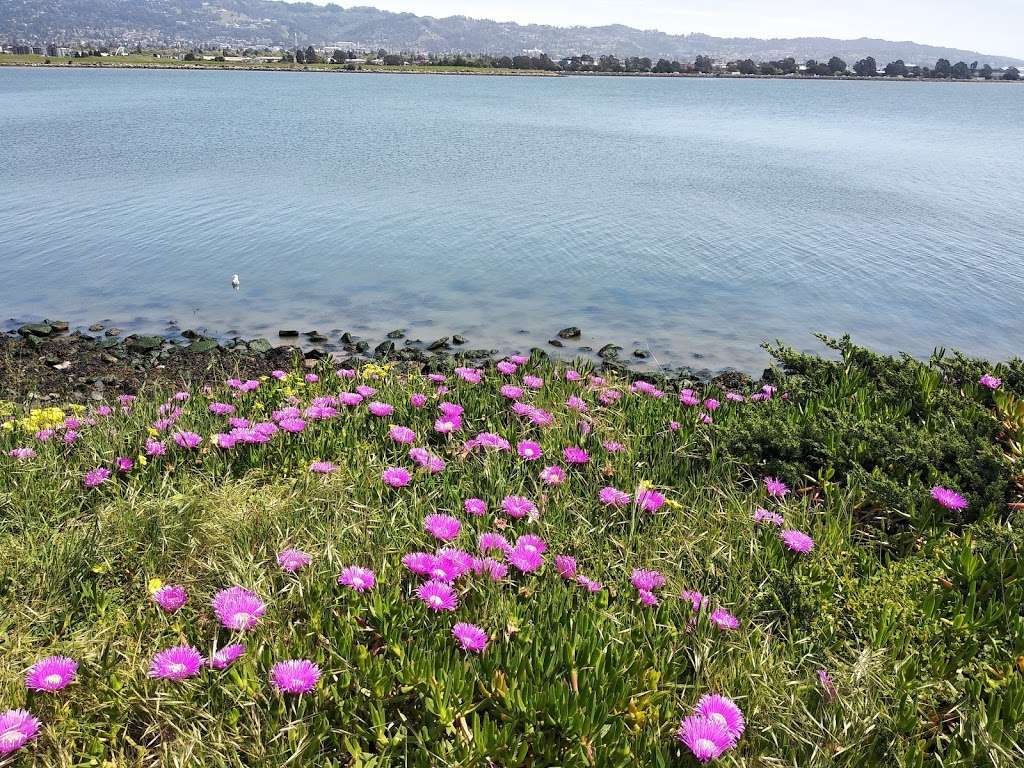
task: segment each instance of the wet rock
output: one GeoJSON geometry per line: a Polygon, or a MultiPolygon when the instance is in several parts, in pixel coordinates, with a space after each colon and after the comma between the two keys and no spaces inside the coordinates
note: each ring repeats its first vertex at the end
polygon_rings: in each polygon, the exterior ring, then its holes
{"type": "Polygon", "coordinates": [[[191,340],[195,340],[201,338],[201,334],[197,331],[193,329],[187,329],[181,332],[181,334],[185,339],[191,340]]]}
{"type": "Polygon", "coordinates": [[[109,364],[113,364],[118,362],[119,358],[109,353],[105,352],[101,354],[101,359],[105,362],[109,364]]]}
{"type": "Polygon", "coordinates": [[[449,337],[442,337],[430,343],[427,347],[428,351],[435,351],[449,348],[449,337]]]}
{"type": "Polygon", "coordinates": [[[250,341],[248,344],[248,349],[251,353],[263,355],[269,353],[273,348],[270,342],[264,338],[258,338],[250,341]]]}
{"type": "Polygon", "coordinates": [[[531,357],[540,360],[546,360],[551,359],[549,355],[546,351],[542,349],[537,347],[532,347],[529,352],[531,357]]]}
{"type": "Polygon", "coordinates": [[[388,333],[387,336],[388,339],[402,339],[405,335],[404,331],[400,329],[396,329],[388,333]]]}
{"type": "Polygon", "coordinates": [[[460,334],[455,334],[452,338],[452,342],[457,345],[463,345],[468,343],[466,338],[460,334]]]}
{"type": "Polygon", "coordinates": [[[375,357],[380,358],[385,358],[394,352],[395,346],[393,341],[386,341],[379,344],[374,350],[375,357]]]}
{"type": "Polygon", "coordinates": [[[362,354],[366,354],[369,350],[369,343],[366,341],[360,341],[355,344],[355,352],[362,354]]]}
{"type": "Polygon", "coordinates": [[[633,356],[640,359],[645,359],[649,357],[649,353],[643,349],[638,348],[633,350],[633,356]]]}
{"type": "Polygon", "coordinates": [[[117,346],[122,342],[116,337],[109,337],[101,339],[98,343],[98,347],[101,349],[109,349],[117,346]]]}
{"type": "Polygon", "coordinates": [[[581,335],[581,329],[574,326],[570,326],[558,331],[557,336],[562,339],[578,339],[581,335]]]}
{"type": "Polygon", "coordinates": [[[88,330],[93,333],[97,333],[104,330],[104,325],[99,323],[94,323],[88,327],[88,330]]]}
{"type": "Polygon", "coordinates": [[[305,352],[304,355],[305,360],[309,361],[311,360],[316,361],[321,360],[327,356],[327,353],[322,350],[316,349],[312,349],[305,352]]]}
{"type": "Polygon", "coordinates": [[[325,343],[330,340],[326,335],[316,332],[312,332],[307,334],[308,338],[311,343],[321,344],[325,343]]]}
{"type": "Polygon", "coordinates": [[[195,341],[185,349],[190,353],[196,354],[209,352],[217,349],[219,345],[215,339],[203,338],[195,341]]]}
{"type": "Polygon", "coordinates": [[[345,332],[340,336],[340,341],[344,344],[353,344],[354,340],[353,335],[349,332],[345,332]]]}
{"type": "Polygon", "coordinates": [[[164,341],[162,337],[154,336],[130,336],[125,340],[128,348],[134,351],[145,351],[156,350],[160,348],[164,341]]]}
{"type": "Polygon", "coordinates": [[[591,353],[595,350],[590,346],[585,345],[577,348],[579,352],[586,353],[591,353]]]}
{"type": "Polygon", "coordinates": [[[28,348],[32,350],[38,350],[42,344],[43,337],[38,336],[34,335],[30,335],[25,337],[25,342],[28,348]]]}
{"type": "Polygon", "coordinates": [[[561,348],[565,346],[562,341],[558,339],[552,339],[548,341],[548,344],[554,347],[561,348]]]}
{"type": "Polygon", "coordinates": [[[740,390],[748,388],[754,383],[748,375],[732,369],[728,369],[723,371],[712,379],[711,383],[723,389],[730,390],[740,390]]]}
{"type": "Polygon", "coordinates": [[[45,323],[31,323],[20,326],[16,331],[25,338],[34,337],[43,337],[50,336],[54,331],[53,327],[45,323]]]}
{"type": "Polygon", "coordinates": [[[622,349],[620,346],[610,343],[600,348],[597,353],[599,357],[606,360],[616,358],[622,349]]]}
{"type": "Polygon", "coordinates": [[[66,333],[69,329],[69,323],[66,321],[52,321],[48,324],[50,324],[54,332],[59,333],[66,333]]]}
{"type": "Polygon", "coordinates": [[[278,332],[278,336],[281,338],[297,338],[299,334],[298,330],[292,329],[280,329],[278,332]]]}
{"type": "Polygon", "coordinates": [[[114,327],[106,329],[105,333],[106,336],[111,337],[119,336],[124,332],[119,328],[114,327]]]}

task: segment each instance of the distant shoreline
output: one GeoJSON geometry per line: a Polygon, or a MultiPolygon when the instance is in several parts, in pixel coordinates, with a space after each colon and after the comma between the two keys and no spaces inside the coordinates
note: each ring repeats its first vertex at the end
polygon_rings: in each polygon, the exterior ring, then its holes
{"type": "Polygon", "coordinates": [[[151,63],[61,59],[49,62],[5,61],[5,56],[0,53],[0,67],[60,69],[127,69],[213,71],[240,71],[340,74],[457,75],[501,77],[590,77],[747,80],[912,82],[958,84],[1022,84],[1024,80],[1014,81],[994,78],[990,80],[978,79],[909,78],[880,75],[872,77],[855,75],[821,75],[811,76],[709,73],[593,72],[559,72],[475,67],[405,66],[360,65],[358,69],[348,69],[338,65],[258,64],[241,64],[230,62],[212,62],[155,61],[151,63]]]}

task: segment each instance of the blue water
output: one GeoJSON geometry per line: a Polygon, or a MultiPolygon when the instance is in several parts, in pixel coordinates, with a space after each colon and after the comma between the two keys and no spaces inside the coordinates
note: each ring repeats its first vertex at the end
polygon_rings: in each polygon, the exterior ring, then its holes
{"type": "Polygon", "coordinates": [[[104,319],[133,330],[161,330],[168,324],[276,338],[277,328],[349,330],[373,340],[400,326],[423,340],[461,331],[474,346],[527,347],[571,323],[584,328],[583,344],[649,348],[659,363],[755,369],[765,361],[759,342],[779,338],[800,348],[815,347],[811,332],[849,333],[878,349],[926,355],[938,344],[997,359],[1024,352],[1024,155],[1019,145],[1024,89],[1010,85],[610,78],[523,78],[234,72],[30,70],[0,69],[0,319],[60,318],[82,325],[104,319]],[[241,291],[229,287],[232,273],[241,275],[241,291]]]}

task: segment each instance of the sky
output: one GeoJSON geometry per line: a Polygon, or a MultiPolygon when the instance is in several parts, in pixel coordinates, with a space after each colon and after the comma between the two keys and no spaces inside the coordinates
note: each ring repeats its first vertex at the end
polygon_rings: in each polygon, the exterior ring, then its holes
{"type": "MultiPolygon", "coordinates": [[[[961,0],[894,0],[888,3],[836,2],[813,4],[756,0],[333,0],[346,7],[361,5],[438,17],[460,15],[497,20],[565,26],[579,25],[590,26],[618,23],[676,34],[697,32],[726,37],[789,37],[812,36],[842,38],[873,37],[900,41],[904,40],[1024,58],[1024,0],[984,0],[975,4],[961,0]]],[[[323,5],[329,0],[312,0],[323,5]]]]}

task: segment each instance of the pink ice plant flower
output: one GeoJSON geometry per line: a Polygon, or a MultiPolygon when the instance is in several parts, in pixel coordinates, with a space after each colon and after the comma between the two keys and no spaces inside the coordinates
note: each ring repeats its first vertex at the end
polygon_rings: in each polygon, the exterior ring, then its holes
{"type": "Polygon", "coordinates": [[[653,513],[658,511],[666,502],[666,497],[661,493],[653,489],[645,488],[638,491],[636,495],[637,504],[645,511],[653,513]]]}
{"type": "Polygon", "coordinates": [[[754,522],[768,524],[780,527],[783,525],[784,521],[783,517],[777,513],[758,507],[755,511],[753,515],[754,522]]]}
{"type": "Polygon", "coordinates": [[[522,388],[512,385],[503,385],[499,390],[501,395],[507,399],[516,400],[524,396],[524,391],[522,388]]]}
{"type": "Polygon", "coordinates": [[[564,469],[556,465],[552,465],[544,468],[540,474],[541,481],[547,485],[560,485],[565,482],[567,476],[564,469]]]}
{"type": "Polygon", "coordinates": [[[201,436],[193,432],[182,431],[174,434],[173,439],[178,446],[185,449],[194,449],[198,447],[202,441],[201,436]]]}
{"type": "Polygon", "coordinates": [[[789,529],[785,529],[780,532],[780,537],[787,548],[794,552],[801,554],[806,554],[810,552],[814,549],[815,544],[812,538],[805,533],[798,530],[789,529]]]}
{"type": "Polygon", "coordinates": [[[246,649],[245,645],[236,643],[225,646],[215,652],[209,659],[209,666],[216,670],[222,670],[227,668],[245,653],[246,649]]]}
{"type": "Polygon", "coordinates": [[[458,600],[456,593],[449,583],[437,580],[431,580],[422,584],[417,590],[417,595],[433,612],[448,611],[453,611],[457,608],[458,600]]]}
{"type": "Polygon", "coordinates": [[[307,424],[303,419],[295,417],[297,418],[287,418],[281,419],[278,423],[279,427],[286,432],[293,434],[303,432],[307,424]]]}
{"type": "Polygon", "coordinates": [[[203,658],[199,651],[190,645],[180,645],[158,652],[152,659],[149,674],[151,678],[174,680],[181,680],[192,677],[198,674],[203,663],[203,658]]]}
{"type": "Polygon", "coordinates": [[[459,622],[454,625],[452,629],[452,634],[464,650],[478,653],[484,651],[489,640],[486,632],[478,626],[469,623],[459,622]]]}
{"type": "Polygon", "coordinates": [[[427,395],[420,393],[411,393],[409,400],[412,407],[419,409],[425,406],[427,399],[427,395]]]}
{"type": "Polygon", "coordinates": [[[122,473],[129,473],[135,466],[134,460],[128,457],[121,456],[116,458],[114,463],[117,470],[122,473]]]}
{"type": "Polygon", "coordinates": [[[525,534],[516,539],[516,548],[524,548],[533,550],[541,554],[547,551],[547,543],[539,536],[532,534],[525,534]]]}
{"type": "Polygon", "coordinates": [[[183,607],[187,601],[188,597],[185,588],[179,585],[164,585],[152,593],[151,598],[161,609],[167,613],[171,614],[175,613],[183,607]]]}
{"type": "Polygon", "coordinates": [[[500,581],[506,577],[508,572],[508,568],[505,564],[490,557],[483,558],[474,558],[472,562],[472,569],[475,574],[479,576],[488,575],[491,580],[496,582],[500,581]]]}
{"type": "Polygon", "coordinates": [[[537,513],[537,509],[534,503],[525,497],[519,496],[511,495],[505,497],[502,502],[502,508],[506,515],[513,518],[521,518],[529,516],[534,517],[537,513]]]}
{"type": "Polygon", "coordinates": [[[393,405],[377,401],[374,401],[368,404],[368,410],[373,416],[380,417],[390,416],[394,411],[393,405]]]}
{"type": "Polygon", "coordinates": [[[37,737],[41,725],[40,721],[24,709],[11,709],[0,714],[0,755],[5,755],[15,752],[37,737]]]}
{"type": "Polygon", "coordinates": [[[512,547],[502,534],[495,532],[482,532],[478,538],[478,549],[485,553],[489,551],[494,550],[505,552],[511,551],[512,547]]]}
{"type": "Polygon", "coordinates": [[[376,584],[376,574],[370,569],[358,566],[349,566],[343,569],[337,580],[340,585],[347,586],[360,593],[374,588],[376,584]]]}
{"type": "Polygon", "coordinates": [[[77,661],[64,656],[50,656],[36,662],[27,672],[25,684],[31,690],[41,692],[55,692],[63,689],[73,682],[76,676],[78,665],[77,661]]]}
{"type": "Polygon", "coordinates": [[[465,500],[463,505],[466,512],[471,515],[479,517],[485,515],[487,511],[487,505],[484,500],[473,497],[465,500]]]}
{"type": "Polygon", "coordinates": [[[337,466],[331,462],[327,461],[315,461],[310,464],[310,472],[317,474],[329,474],[334,472],[337,470],[337,466]]]}
{"type": "Polygon", "coordinates": [[[8,453],[9,457],[20,460],[26,460],[34,458],[37,456],[36,451],[30,448],[25,447],[13,448],[8,453]]]}
{"type": "Polygon", "coordinates": [[[624,452],[625,448],[623,444],[615,441],[606,441],[602,443],[602,447],[609,453],[619,453],[624,452]]]}
{"type": "Polygon", "coordinates": [[[389,429],[389,436],[392,441],[401,444],[410,444],[414,443],[416,439],[416,435],[414,431],[408,427],[397,425],[392,425],[389,429]]]}
{"type": "Polygon", "coordinates": [[[111,471],[103,466],[86,472],[84,479],[84,486],[88,489],[92,489],[97,487],[108,480],[111,476],[111,471]]]}
{"type": "Polygon", "coordinates": [[[677,736],[678,740],[689,749],[692,755],[701,763],[706,763],[719,757],[726,751],[733,746],[733,740],[725,727],[716,721],[699,715],[690,715],[682,720],[677,736]]]}
{"type": "Polygon", "coordinates": [[[440,514],[432,514],[423,519],[423,529],[436,538],[443,541],[451,541],[458,537],[461,528],[461,524],[459,520],[452,516],[440,514]]]}
{"type": "Polygon", "coordinates": [[[517,371],[518,367],[516,364],[510,361],[504,360],[498,362],[495,367],[498,372],[504,375],[509,375],[513,374],[517,371]]]}
{"type": "Polygon", "coordinates": [[[724,727],[734,742],[741,737],[745,729],[745,718],[740,708],[730,698],[716,694],[705,694],[699,701],[694,710],[695,715],[701,716],[713,721],[724,727]]]}
{"type": "Polygon", "coordinates": [[[789,487],[782,481],[774,477],[764,477],[763,482],[766,490],[769,495],[774,497],[781,498],[785,497],[790,491],[789,487]]]}
{"type": "Polygon", "coordinates": [[[311,556],[307,553],[301,550],[288,548],[282,551],[278,554],[276,559],[279,566],[284,572],[290,573],[294,573],[308,565],[311,561],[311,556]]]}
{"type": "Polygon", "coordinates": [[[235,406],[228,404],[217,402],[209,404],[208,409],[211,414],[219,416],[224,416],[234,414],[236,410],[235,406]]]}
{"type": "Polygon", "coordinates": [[[409,472],[403,468],[397,467],[389,467],[383,471],[381,476],[382,480],[385,484],[394,488],[398,488],[408,486],[411,480],[411,476],[409,472]]]}
{"type": "Polygon", "coordinates": [[[233,586],[220,591],[214,596],[212,603],[215,613],[224,627],[238,631],[250,630],[257,624],[266,611],[266,605],[256,594],[240,586],[233,586]]]}
{"type": "Polygon", "coordinates": [[[598,581],[594,580],[582,575],[576,577],[577,584],[578,583],[590,592],[600,592],[603,588],[603,584],[598,581]]]}
{"type": "Polygon", "coordinates": [[[145,452],[148,457],[158,457],[166,454],[167,448],[164,443],[153,439],[147,439],[145,446],[145,452]]]}
{"type": "Polygon", "coordinates": [[[991,390],[995,390],[999,389],[1002,383],[1001,379],[991,374],[987,373],[980,377],[979,384],[991,390]]]}
{"type": "Polygon", "coordinates": [[[606,486],[600,490],[598,496],[601,503],[607,506],[616,507],[624,507],[628,505],[631,499],[630,495],[618,489],[611,486],[606,486]]]}
{"type": "Polygon", "coordinates": [[[507,555],[507,559],[510,564],[522,573],[529,573],[537,570],[543,566],[543,555],[531,546],[523,546],[518,544],[507,555]]]}
{"type": "Polygon", "coordinates": [[[523,384],[528,388],[536,390],[541,389],[544,383],[543,379],[539,377],[531,375],[527,375],[523,377],[523,384]]]}
{"type": "Polygon", "coordinates": [[[571,580],[575,579],[577,572],[577,563],[574,557],[566,555],[556,555],[555,560],[556,570],[563,579],[571,580]]]}
{"type": "Polygon", "coordinates": [[[631,575],[631,584],[638,590],[651,592],[662,587],[666,582],[664,575],[657,571],[652,570],[634,569],[631,575]]]}
{"type": "Polygon", "coordinates": [[[543,452],[539,444],[533,441],[524,441],[517,443],[517,452],[520,457],[528,461],[532,461],[543,457],[543,452]]]}
{"type": "Polygon", "coordinates": [[[689,603],[693,611],[699,611],[708,604],[709,598],[698,591],[690,590],[685,590],[681,592],[681,598],[689,603]]]}
{"type": "Polygon", "coordinates": [[[947,509],[955,511],[962,511],[968,507],[968,503],[965,497],[953,490],[939,486],[931,488],[931,497],[941,506],[947,509]]]}
{"type": "Polygon", "coordinates": [[[718,608],[711,614],[710,619],[715,625],[724,630],[734,630],[739,628],[740,624],[740,620],[727,610],[723,608],[718,608]]]}
{"type": "Polygon", "coordinates": [[[581,465],[589,463],[590,458],[588,452],[580,447],[571,446],[565,448],[563,451],[564,460],[569,464],[581,465]]]}
{"type": "Polygon", "coordinates": [[[309,693],[316,687],[321,675],[321,669],[311,661],[303,659],[276,662],[273,666],[270,675],[272,685],[278,692],[293,695],[301,695],[309,693]]]}

